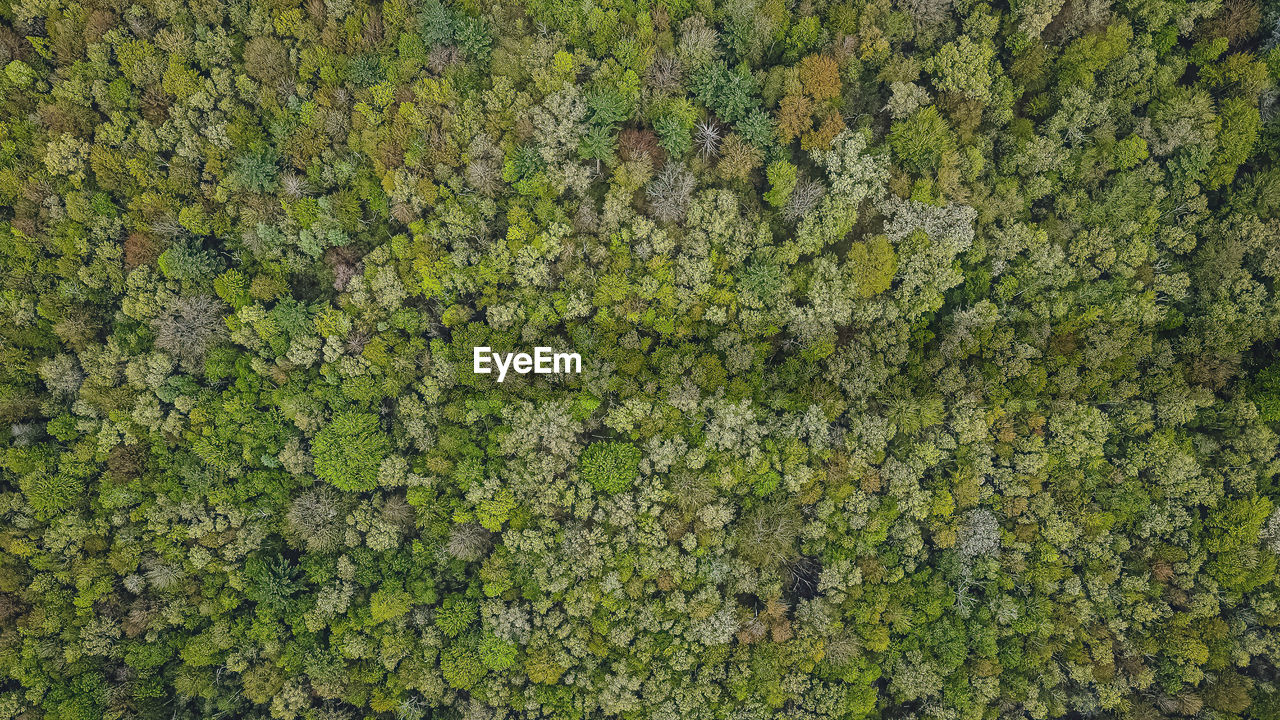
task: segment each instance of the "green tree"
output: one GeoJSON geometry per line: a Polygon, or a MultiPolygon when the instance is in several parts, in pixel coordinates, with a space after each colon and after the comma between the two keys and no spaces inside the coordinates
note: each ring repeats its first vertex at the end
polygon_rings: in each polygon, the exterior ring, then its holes
{"type": "Polygon", "coordinates": [[[786,205],[796,186],[796,168],[792,163],[785,161],[777,161],[770,164],[767,170],[767,174],[770,184],[770,190],[764,195],[764,199],[775,207],[782,207],[786,205]]]}
{"type": "Polygon", "coordinates": [[[926,69],[934,75],[934,85],[940,91],[954,93],[985,104],[991,100],[993,79],[991,67],[995,54],[995,47],[988,41],[976,41],[967,35],[962,35],[955,40],[944,45],[925,65],[926,69]]]}
{"type": "Polygon", "coordinates": [[[316,434],[312,442],[316,476],[342,490],[351,491],[365,491],[375,489],[378,484],[378,471],[389,450],[389,442],[380,427],[376,416],[370,413],[345,411],[336,414],[328,424],[316,434]]]}
{"type": "Polygon", "coordinates": [[[582,478],[598,491],[607,494],[617,494],[629,488],[636,479],[641,455],[640,451],[633,445],[619,442],[598,442],[590,445],[582,452],[578,465],[582,478]]]}
{"type": "Polygon", "coordinates": [[[894,123],[887,140],[895,155],[910,168],[921,173],[937,170],[945,157],[956,150],[956,140],[952,130],[935,106],[927,106],[916,111],[906,119],[894,123]]]}

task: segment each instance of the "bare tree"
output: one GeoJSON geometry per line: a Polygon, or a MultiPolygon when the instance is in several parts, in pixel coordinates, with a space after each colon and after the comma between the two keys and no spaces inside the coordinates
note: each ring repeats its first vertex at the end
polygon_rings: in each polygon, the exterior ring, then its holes
{"type": "Polygon", "coordinates": [[[335,549],[341,541],[346,528],[337,493],[327,486],[323,485],[294,499],[285,516],[287,528],[292,536],[309,551],[318,552],[326,552],[335,549]]]}
{"type": "Polygon", "coordinates": [[[803,178],[796,185],[785,206],[783,216],[787,221],[796,221],[806,216],[815,209],[826,192],[825,186],[820,182],[803,178]]]}
{"type": "Polygon", "coordinates": [[[312,194],[312,190],[306,177],[295,173],[286,173],[281,179],[281,188],[284,195],[294,199],[298,199],[312,194]]]}
{"type": "Polygon", "coordinates": [[[646,80],[653,89],[659,92],[670,92],[680,88],[683,74],[680,63],[676,58],[669,55],[658,55],[650,65],[646,73],[646,80]]]}
{"type": "Polygon", "coordinates": [[[646,190],[653,216],[662,222],[676,222],[682,220],[685,216],[695,184],[693,175],[677,162],[669,162],[649,184],[646,190]]]}
{"type": "Polygon", "coordinates": [[[489,550],[492,544],[491,533],[476,523],[467,523],[453,527],[447,546],[448,553],[454,557],[467,562],[473,562],[482,558],[489,550]]]}
{"type": "Polygon", "coordinates": [[[694,136],[695,145],[703,156],[709,158],[718,157],[721,138],[721,128],[713,121],[709,120],[697,123],[694,136]]]}
{"type": "Polygon", "coordinates": [[[179,297],[155,323],[155,346],[171,354],[189,369],[203,362],[206,351],[225,334],[225,325],[222,318],[222,303],[210,294],[179,297]]]}

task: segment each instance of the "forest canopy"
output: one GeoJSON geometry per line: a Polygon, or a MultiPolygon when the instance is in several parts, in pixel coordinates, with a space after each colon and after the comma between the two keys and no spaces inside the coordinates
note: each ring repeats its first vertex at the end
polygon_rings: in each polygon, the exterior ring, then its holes
{"type": "Polygon", "coordinates": [[[271,718],[281,720],[892,720],[1280,718],[1280,5],[1234,0],[0,0],[0,720],[271,718]],[[581,355],[581,373],[485,375],[471,371],[475,347],[512,354],[541,345],[581,355]]]}

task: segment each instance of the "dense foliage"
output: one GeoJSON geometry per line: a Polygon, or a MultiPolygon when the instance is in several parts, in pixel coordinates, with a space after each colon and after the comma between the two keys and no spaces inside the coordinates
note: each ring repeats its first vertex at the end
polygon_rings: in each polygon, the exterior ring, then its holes
{"type": "Polygon", "coordinates": [[[1280,8],[1245,0],[596,0],[384,0],[0,0],[0,718],[563,719],[677,720],[1280,717],[1280,343],[1280,8]],[[472,348],[527,351],[537,344],[582,354],[580,375],[474,375],[472,348]]]}

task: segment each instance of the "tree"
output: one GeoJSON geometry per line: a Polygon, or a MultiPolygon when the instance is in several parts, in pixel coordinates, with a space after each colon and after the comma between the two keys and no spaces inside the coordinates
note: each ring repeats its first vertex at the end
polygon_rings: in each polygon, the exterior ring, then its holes
{"type": "Polygon", "coordinates": [[[449,685],[460,690],[470,690],[483,678],[487,671],[476,651],[469,643],[456,643],[448,647],[441,653],[440,662],[441,672],[449,685]]]}
{"type": "Polygon", "coordinates": [[[764,199],[775,207],[783,207],[788,202],[796,185],[796,169],[794,165],[785,161],[777,161],[769,165],[767,173],[770,184],[770,190],[764,195],[764,199]]]}
{"type": "Polygon", "coordinates": [[[735,132],[726,137],[721,147],[721,156],[717,166],[717,172],[726,179],[746,182],[753,171],[761,165],[763,160],[763,153],[735,132]]]}
{"type": "Polygon", "coordinates": [[[956,150],[956,142],[952,130],[935,106],[928,106],[918,110],[905,120],[895,122],[888,138],[889,144],[896,156],[914,170],[921,173],[937,170],[947,156],[956,150]]]}
{"type": "Polygon", "coordinates": [[[585,160],[595,160],[598,171],[601,163],[609,165],[614,161],[617,144],[615,136],[612,130],[602,127],[591,127],[582,138],[578,147],[578,156],[585,160]]]}
{"type": "Polygon", "coordinates": [[[1229,98],[1223,105],[1220,111],[1222,123],[1218,138],[1219,150],[1215,164],[1210,170],[1206,185],[1211,189],[1219,187],[1230,182],[1235,176],[1237,169],[1252,153],[1258,139],[1260,121],[1257,107],[1249,101],[1239,98],[1229,98]]]}
{"type": "Polygon", "coordinates": [[[336,414],[330,423],[317,433],[312,442],[312,452],[316,476],[344,491],[367,491],[377,487],[379,467],[388,454],[389,444],[378,423],[377,417],[370,413],[345,411],[336,414]]]}
{"type": "Polygon", "coordinates": [[[447,547],[448,552],[455,557],[466,562],[474,562],[479,560],[487,554],[492,544],[491,533],[480,525],[471,523],[456,526],[451,530],[447,547]]]}
{"type": "Polygon", "coordinates": [[[709,120],[697,123],[694,141],[699,153],[705,157],[715,157],[719,155],[721,136],[719,126],[709,120]]]}
{"type": "Polygon", "coordinates": [[[838,65],[835,59],[826,55],[808,55],[799,63],[799,78],[805,94],[819,102],[828,101],[838,97],[841,91],[841,84],[838,65]]]}
{"type": "Polygon", "coordinates": [[[688,208],[694,187],[694,178],[680,163],[669,162],[649,184],[646,190],[651,210],[656,218],[663,222],[677,222],[683,219],[688,208]]]}
{"type": "Polygon", "coordinates": [[[797,181],[792,192],[787,200],[785,207],[784,218],[790,221],[796,221],[806,216],[816,208],[826,192],[825,186],[821,183],[813,180],[803,179],[797,181]]]}
{"type": "Polygon", "coordinates": [[[757,567],[774,569],[791,560],[798,554],[796,543],[799,536],[801,521],[794,508],[784,503],[761,504],[745,515],[741,523],[737,525],[737,550],[748,562],[757,567]]]}
{"type": "Polygon", "coordinates": [[[961,35],[957,40],[945,44],[925,65],[926,70],[934,75],[934,85],[940,91],[954,93],[985,104],[991,100],[993,79],[990,68],[995,55],[995,48],[988,41],[975,41],[967,35],[961,35]]]}
{"type": "Polygon", "coordinates": [[[269,36],[258,35],[251,38],[245,43],[243,56],[245,70],[251,78],[267,84],[276,81],[288,72],[288,58],[286,48],[280,40],[269,36]]]}
{"type": "Polygon", "coordinates": [[[476,620],[477,606],[472,602],[455,595],[446,598],[436,612],[435,621],[436,626],[448,637],[456,637],[464,631],[476,620]]]}
{"type": "Polygon", "coordinates": [[[685,99],[675,99],[657,105],[656,112],[652,115],[654,130],[658,136],[658,144],[673,157],[682,156],[692,148],[692,132],[695,114],[692,106],[685,99]]]}
{"type": "Polygon", "coordinates": [[[339,498],[331,489],[321,486],[294,499],[291,503],[286,516],[287,525],[294,542],[312,552],[324,553],[337,549],[342,541],[346,531],[345,515],[339,498]]]}
{"type": "Polygon", "coordinates": [[[753,76],[740,67],[731,68],[723,61],[712,61],[700,69],[691,79],[691,84],[694,94],[701,103],[715,112],[717,116],[730,123],[745,119],[751,110],[755,109],[757,102],[754,97],[759,91],[753,76]]]}
{"type": "Polygon", "coordinates": [[[607,494],[617,494],[629,488],[636,478],[641,457],[640,451],[632,445],[618,442],[591,443],[583,452],[578,463],[579,471],[583,479],[599,492],[607,494]]]}
{"type": "Polygon", "coordinates": [[[171,354],[186,368],[191,371],[198,369],[210,347],[226,336],[226,327],[222,317],[223,307],[218,299],[208,294],[176,297],[164,314],[155,321],[155,346],[171,354]]]}

